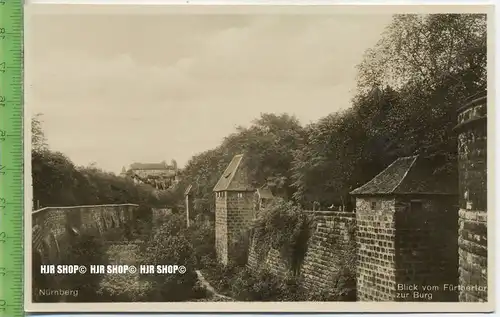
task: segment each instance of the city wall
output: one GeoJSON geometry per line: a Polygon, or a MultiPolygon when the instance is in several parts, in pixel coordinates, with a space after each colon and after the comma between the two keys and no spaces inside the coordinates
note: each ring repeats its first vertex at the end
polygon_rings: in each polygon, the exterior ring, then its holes
{"type": "Polygon", "coordinates": [[[103,234],[107,229],[120,227],[134,218],[134,212],[140,206],[133,204],[121,204],[117,205],[98,205],[82,206],[60,207],[46,207],[32,212],[32,253],[38,253],[41,262],[46,263],[55,263],[60,259],[60,255],[64,253],[66,249],[71,247],[71,238],[74,236],[89,233],[103,234]]]}

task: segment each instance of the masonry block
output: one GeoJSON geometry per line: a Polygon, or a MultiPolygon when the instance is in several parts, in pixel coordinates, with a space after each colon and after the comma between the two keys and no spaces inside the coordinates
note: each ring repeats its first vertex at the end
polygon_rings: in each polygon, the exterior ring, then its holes
{"type": "Polygon", "coordinates": [[[483,96],[468,103],[458,111],[458,124],[456,128],[458,135],[458,160],[459,182],[459,219],[458,238],[459,254],[458,258],[460,275],[459,282],[461,288],[459,299],[464,302],[484,302],[488,300],[487,293],[487,260],[488,256],[487,247],[487,123],[487,97],[483,96]]]}

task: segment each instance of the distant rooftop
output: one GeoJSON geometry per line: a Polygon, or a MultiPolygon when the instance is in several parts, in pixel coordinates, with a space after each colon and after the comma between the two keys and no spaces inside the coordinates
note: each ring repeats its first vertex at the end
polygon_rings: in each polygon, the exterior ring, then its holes
{"type": "Polygon", "coordinates": [[[159,170],[166,169],[164,170],[172,169],[173,167],[164,162],[160,162],[162,163],[134,163],[130,165],[130,169],[133,170],[159,170]]]}
{"type": "Polygon", "coordinates": [[[380,173],[371,180],[362,186],[352,191],[350,195],[366,195],[389,194],[456,194],[454,190],[449,188],[446,183],[446,177],[440,176],[434,173],[436,167],[435,162],[431,159],[417,156],[402,157],[396,160],[380,173]]]}

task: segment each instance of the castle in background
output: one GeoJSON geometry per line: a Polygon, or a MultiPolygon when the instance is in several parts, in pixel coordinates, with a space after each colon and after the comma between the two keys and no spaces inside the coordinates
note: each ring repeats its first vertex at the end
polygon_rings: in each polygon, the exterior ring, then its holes
{"type": "Polygon", "coordinates": [[[179,171],[176,160],[172,160],[170,164],[165,161],[158,163],[132,163],[129,168],[123,167],[120,176],[130,178],[136,183],[141,184],[147,184],[152,186],[158,190],[165,190],[178,183],[179,179],[179,171]]]}

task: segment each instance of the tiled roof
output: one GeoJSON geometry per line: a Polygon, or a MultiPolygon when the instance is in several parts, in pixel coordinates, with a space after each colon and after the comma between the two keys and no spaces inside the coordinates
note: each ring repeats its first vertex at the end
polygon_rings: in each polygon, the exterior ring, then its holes
{"type": "MultiPolygon", "coordinates": [[[[174,177],[176,176],[176,172],[173,170],[166,169],[162,171],[161,174],[147,176],[150,177],[174,177]]],[[[127,174],[132,175],[145,174],[147,175],[148,173],[147,171],[153,170],[151,169],[135,169],[137,170],[132,170],[127,174]],[[137,171],[145,171],[144,173],[140,173],[137,171]]]]}
{"type": "Polygon", "coordinates": [[[243,154],[238,154],[240,155],[235,155],[224,172],[215,186],[213,190],[214,192],[223,191],[249,191],[253,190],[252,186],[248,183],[248,175],[246,174],[246,170],[243,163],[243,154]]]}
{"type": "Polygon", "coordinates": [[[172,168],[165,163],[134,163],[130,165],[130,169],[133,170],[155,170],[170,169],[172,168]]]}
{"type": "Polygon", "coordinates": [[[399,158],[371,180],[362,186],[352,191],[350,195],[365,195],[388,194],[455,194],[455,191],[447,186],[444,178],[434,173],[435,165],[432,159],[417,156],[412,156],[399,158]]]}
{"type": "Polygon", "coordinates": [[[274,197],[271,191],[268,187],[264,187],[264,186],[262,187],[257,189],[257,193],[261,199],[269,199],[274,197]]]}

